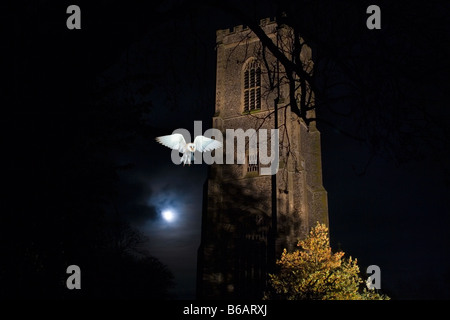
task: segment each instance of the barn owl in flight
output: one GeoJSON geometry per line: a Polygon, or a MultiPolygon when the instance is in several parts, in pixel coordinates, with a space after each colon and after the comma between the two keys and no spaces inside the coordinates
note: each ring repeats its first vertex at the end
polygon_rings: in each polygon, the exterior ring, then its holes
{"type": "Polygon", "coordinates": [[[186,143],[186,142],[182,134],[176,133],[175,134],[157,137],[156,140],[163,145],[172,149],[177,150],[181,153],[183,153],[181,160],[184,164],[182,165],[189,164],[189,166],[194,158],[194,152],[198,151],[202,152],[209,151],[222,147],[222,142],[209,138],[200,135],[195,138],[193,143],[186,143]]]}

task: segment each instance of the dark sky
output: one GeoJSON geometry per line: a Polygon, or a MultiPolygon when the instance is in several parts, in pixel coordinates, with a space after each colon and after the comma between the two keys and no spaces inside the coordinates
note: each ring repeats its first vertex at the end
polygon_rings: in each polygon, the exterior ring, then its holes
{"type": "MultiPolygon", "coordinates": [[[[3,139],[8,151],[4,156],[4,170],[8,171],[8,185],[17,203],[21,199],[39,202],[39,182],[31,180],[45,177],[42,173],[32,175],[42,166],[48,169],[47,176],[57,176],[50,164],[78,141],[76,132],[85,133],[76,123],[82,123],[91,116],[91,109],[78,109],[86,101],[123,104],[151,101],[147,120],[151,130],[109,153],[111,159],[120,164],[133,163],[132,168],[119,171],[116,196],[113,201],[120,216],[144,233],[149,239],[147,250],[171,269],[177,283],[173,290],[179,298],[194,298],[197,251],[200,240],[202,190],[207,171],[207,165],[175,166],[170,160],[170,150],[153,141],[157,135],[169,134],[178,127],[193,131],[194,120],[202,120],[204,131],[210,127],[210,119],[214,111],[215,81],[215,30],[227,28],[240,23],[234,18],[212,9],[197,9],[185,17],[181,13],[159,22],[153,7],[133,6],[132,2],[90,4],[80,1],[82,16],[82,29],[68,31],[65,26],[67,2],[53,4],[47,1],[36,1],[26,5],[7,5],[7,18],[3,20],[9,31],[3,45],[6,49],[13,48],[10,63],[4,68],[12,74],[3,90],[5,115],[2,119],[3,139]],[[172,209],[176,215],[174,222],[165,222],[160,216],[164,209],[172,209]],[[148,78],[137,80],[131,77],[145,72],[148,78]],[[100,97],[91,94],[100,88],[103,93],[100,97]],[[138,91],[148,84],[149,91],[138,91]]],[[[383,154],[374,156],[367,168],[366,163],[371,156],[370,148],[319,122],[322,140],[323,183],[328,193],[329,216],[332,247],[358,259],[362,273],[371,263],[380,266],[382,274],[382,289],[394,299],[441,299],[450,297],[449,223],[450,203],[449,180],[438,161],[426,159],[397,164],[383,154]]],[[[25,226],[16,223],[13,227],[27,229],[27,221],[36,220],[47,212],[41,207],[34,212],[21,212],[25,226]]],[[[257,8],[262,19],[269,11],[257,8]]],[[[324,114],[329,119],[333,120],[333,114],[324,114]]]]}

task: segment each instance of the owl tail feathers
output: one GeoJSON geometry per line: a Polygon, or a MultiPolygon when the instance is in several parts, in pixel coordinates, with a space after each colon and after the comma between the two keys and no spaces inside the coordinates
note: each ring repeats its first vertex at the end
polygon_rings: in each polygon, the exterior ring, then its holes
{"type": "Polygon", "coordinates": [[[184,153],[181,159],[181,161],[183,164],[183,166],[187,164],[189,165],[195,160],[194,155],[194,154],[190,152],[185,152],[187,153],[184,153]]]}

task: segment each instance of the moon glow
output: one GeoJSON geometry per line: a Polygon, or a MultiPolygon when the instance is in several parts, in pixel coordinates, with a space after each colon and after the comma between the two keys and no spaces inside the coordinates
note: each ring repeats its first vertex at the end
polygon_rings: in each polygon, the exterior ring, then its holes
{"type": "Polygon", "coordinates": [[[165,221],[169,222],[173,222],[175,218],[175,215],[173,211],[171,210],[165,210],[162,212],[162,216],[165,221]]]}

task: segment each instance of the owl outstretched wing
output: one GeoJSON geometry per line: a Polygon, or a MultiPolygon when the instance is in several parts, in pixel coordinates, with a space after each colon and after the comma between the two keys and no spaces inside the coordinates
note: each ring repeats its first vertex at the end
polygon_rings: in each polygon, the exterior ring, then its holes
{"type": "Polygon", "coordinates": [[[222,143],[220,141],[205,137],[200,135],[195,138],[194,142],[195,148],[196,150],[201,152],[210,151],[222,147],[222,143]]]}
{"type": "Polygon", "coordinates": [[[186,142],[182,134],[176,133],[175,134],[157,137],[156,140],[157,141],[163,145],[172,149],[178,150],[180,152],[184,152],[185,150],[184,149],[186,145],[186,142]]]}

